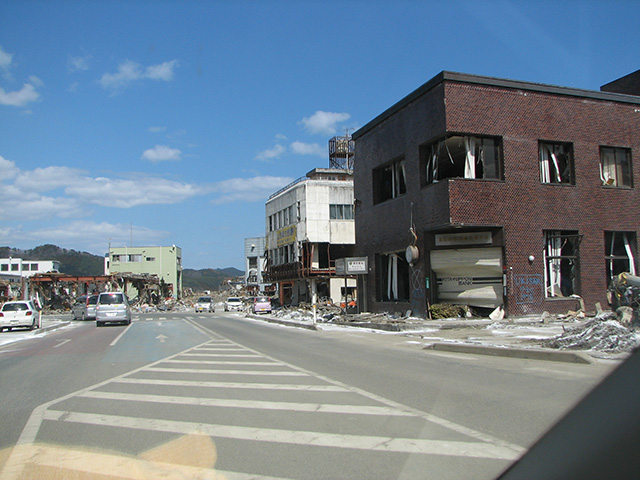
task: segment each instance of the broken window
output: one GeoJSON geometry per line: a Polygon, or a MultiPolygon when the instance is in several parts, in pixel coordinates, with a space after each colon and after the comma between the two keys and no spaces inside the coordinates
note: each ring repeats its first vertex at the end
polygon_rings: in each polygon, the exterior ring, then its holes
{"type": "Polygon", "coordinates": [[[636,253],[636,242],[635,233],[631,232],[605,232],[605,259],[607,278],[607,286],[613,278],[621,273],[626,272],[636,275],[635,261],[636,253]]]}
{"type": "Polygon", "coordinates": [[[600,147],[600,175],[603,185],[614,187],[632,187],[631,162],[631,152],[629,148],[600,147]]]}
{"type": "Polygon", "coordinates": [[[540,141],[539,146],[540,174],[542,183],[561,184],[575,184],[573,169],[573,145],[570,143],[560,143],[546,142],[540,141]]]}
{"type": "Polygon", "coordinates": [[[373,170],[374,203],[378,203],[395,198],[406,193],[406,178],[405,163],[404,158],[393,162],[382,167],[377,168],[373,170]]]}
{"type": "Polygon", "coordinates": [[[421,146],[419,152],[423,176],[422,181],[423,185],[434,183],[447,178],[489,179],[502,179],[502,168],[501,143],[499,138],[475,136],[450,135],[445,138],[433,143],[421,146]]]}
{"type": "Polygon", "coordinates": [[[582,236],[575,231],[545,231],[545,274],[546,296],[551,298],[556,297],[566,297],[579,294],[579,247],[582,236]]]}
{"type": "Polygon", "coordinates": [[[377,262],[378,294],[379,301],[407,301],[410,299],[409,286],[409,265],[406,261],[405,256],[403,251],[377,255],[377,262]]]}

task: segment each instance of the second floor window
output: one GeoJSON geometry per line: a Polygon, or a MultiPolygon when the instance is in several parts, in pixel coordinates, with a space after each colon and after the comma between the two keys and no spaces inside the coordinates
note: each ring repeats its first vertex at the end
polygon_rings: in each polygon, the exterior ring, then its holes
{"type": "Polygon", "coordinates": [[[575,184],[573,162],[573,145],[570,143],[562,143],[546,142],[540,141],[539,146],[540,176],[542,183],[555,184],[575,184]]]}
{"type": "Polygon", "coordinates": [[[354,218],[353,211],[353,205],[349,204],[330,204],[330,219],[351,220],[354,218]]]}
{"type": "Polygon", "coordinates": [[[405,163],[404,159],[399,159],[388,164],[382,167],[377,168],[373,170],[374,203],[378,203],[395,198],[406,193],[406,180],[405,163]]]}
{"type": "Polygon", "coordinates": [[[450,178],[485,179],[502,179],[502,166],[501,143],[499,138],[464,135],[452,135],[431,144],[421,146],[419,152],[423,175],[422,184],[426,185],[450,178]]]}
{"type": "Polygon", "coordinates": [[[614,187],[632,187],[631,156],[631,150],[626,148],[604,147],[600,147],[600,175],[603,185],[614,187]]]}

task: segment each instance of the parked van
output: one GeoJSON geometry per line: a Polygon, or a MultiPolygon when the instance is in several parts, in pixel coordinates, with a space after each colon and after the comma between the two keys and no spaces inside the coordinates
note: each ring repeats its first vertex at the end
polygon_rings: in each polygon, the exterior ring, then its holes
{"type": "Polygon", "coordinates": [[[83,295],[77,298],[75,302],[72,307],[73,320],[81,320],[96,319],[96,305],[98,300],[99,294],[93,294],[91,295],[83,295]]]}
{"type": "Polygon", "coordinates": [[[127,324],[131,324],[131,309],[127,298],[125,294],[121,292],[108,292],[99,294],[96,307],[96,324],[98,327],[108,323],[114,322],[127,324]]]}

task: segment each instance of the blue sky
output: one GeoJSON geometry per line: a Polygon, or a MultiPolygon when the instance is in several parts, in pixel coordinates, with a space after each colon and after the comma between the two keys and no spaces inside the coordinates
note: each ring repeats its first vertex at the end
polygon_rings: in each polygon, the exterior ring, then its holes
{"type": "Polygon", "coordinates": [[[265,235],[264,204],[270,194],[316,167],[328,167],[328,139],[360,127],[443,70],[596,90],[602,85],[640,68],[640,2],[630,1],[365,1],[90,1],[0,0],[0,245],[26,249],[47,243],[101,255],[111,246],[179,245],[185,268],[244,268],[243,238],[265,235]]]}

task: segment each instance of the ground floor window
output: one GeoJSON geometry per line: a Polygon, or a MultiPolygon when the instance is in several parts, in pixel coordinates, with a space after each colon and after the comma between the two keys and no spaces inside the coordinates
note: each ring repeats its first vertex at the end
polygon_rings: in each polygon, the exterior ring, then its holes
{"type": "Polygon", "coordinates": [[[404,257],[404,252],[400,251],[386,254],[377,255],[378,301],[407,301],[410,299],[409,286],[409,266],[404,257]]]}
{"type": "Polygon", "coordinates": [[[579,286],[579,248],[581,237],[577,231],[545,231],[545,287],[546,297],[552,298],[563,297],[568,297],[572,295],[579,295],[580,291],[579,286]]]}
{"type": "Polygon", "coordinates": [[[636,240],[635,233],[631,232],[605,232],[605,261],[607,277],[607,286],[612,278],[624,272],[628,272],[636,276],[635,260],[636,256],[636,240]]]}

